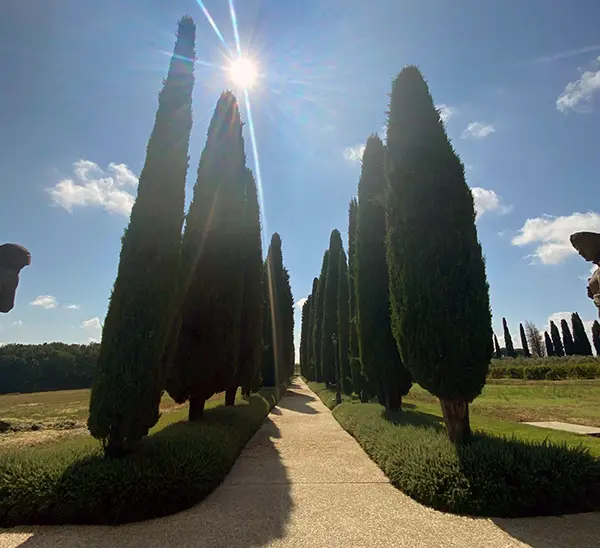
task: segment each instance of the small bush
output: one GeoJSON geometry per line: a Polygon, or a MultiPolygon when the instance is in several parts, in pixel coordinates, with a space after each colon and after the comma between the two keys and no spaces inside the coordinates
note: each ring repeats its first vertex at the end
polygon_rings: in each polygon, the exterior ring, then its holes
{"type": "Polygon", "coordinates": [[[207,410],[201,423],[179,422],[168,426],[157,433],[142,440],[136,452],[121,459],[104,459],[98,446],[75,450],[60,444],[17,452],[7,451],[0,453],[0,526],[12,526],[20,524],[63,524],[67,523],[116,524],[153,518],[177,512],[190,507],[206,497],[223,480],[246,443],[260,425],[282,391],[278,389],[266,389],[233,407],[222,406],[207,410]]]}
{"type": "Polygon", "coordinates": [[[551,515],[600,510],[600,461],[589,454],[582,446],[575,448],[549,443],[536,443],[475,433],[472,443],[458,449],[449,442],[438,417],[421,412],[404,411],[386,419],[381,406],[374,404],[342,404],[334,409],[334,416],[349,433],[354,436],[369,455],[380,467],[394,485],[419,502],[439,510],[468,515],[504,517],[551,515]]]}
{"type": "Polygon", "coordinates": [[[600,360],[590,357],[573,356],[569,357],[525,358],[492,360],[488,376],[493,379],[506,378],[533,380],[555,380],[600,378],[600,360]]]}

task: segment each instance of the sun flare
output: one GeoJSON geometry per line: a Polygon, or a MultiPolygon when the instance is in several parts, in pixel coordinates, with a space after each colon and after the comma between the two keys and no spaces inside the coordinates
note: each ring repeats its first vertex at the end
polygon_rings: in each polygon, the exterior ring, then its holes
{"type": "Polygon", "coordinates": [[[249,89],[255,85],[258,79],[258,72],[255,63],[251,60],[243,56],[232,61],[229,67],[229,72],[231,80],[238,86],[249,89]]]}

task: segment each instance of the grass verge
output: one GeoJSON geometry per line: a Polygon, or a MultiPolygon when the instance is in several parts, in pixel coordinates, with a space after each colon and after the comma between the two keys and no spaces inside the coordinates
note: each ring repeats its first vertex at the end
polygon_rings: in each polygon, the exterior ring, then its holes
{"type": "Polygon", "coordinates": [[[82,443],[78,440],[18,451],[3,451],[0,455],[0,526],[12,526],[22,524],[59,524],[74,523],[97,524],[117,524],[159,517],[189,508],[204,498],[221,483],[249,439],[259,427],[281,393],[275,389],[265,389],[247,399],[240,399],[234,407],[217,406],[206,410],[202,423],[173,422],[179,414],[183,420],[185,411],[176,411],[167,415],[170,423],[141,441],[136,452],[122,459],[104,459],[98,444],[82,443]]]}

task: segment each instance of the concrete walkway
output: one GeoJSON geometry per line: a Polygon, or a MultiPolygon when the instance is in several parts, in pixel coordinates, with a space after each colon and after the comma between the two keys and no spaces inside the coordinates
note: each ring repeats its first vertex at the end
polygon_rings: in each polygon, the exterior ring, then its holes
{"type": "Polygon", "coordinates": [[[206,500],[190,510],[162,519],[116,527],[101,526],[21,527],[0,533],[0,548],[24,547],[28,548],[173,547],[221,548],[256,547],[316,548],[385,547],[484,547],[489,548],[526,546],[560,548],[594,547],[599,545],[600,514],[584,514],[562,518],[541,518],[514,520],[473,519],[440,513],[422,506],[392,487],[377,466],[368,458],[354,439],[341,428],[329,411],[301,380],[296,380],[245,449],[224,483],[206,500]]]}

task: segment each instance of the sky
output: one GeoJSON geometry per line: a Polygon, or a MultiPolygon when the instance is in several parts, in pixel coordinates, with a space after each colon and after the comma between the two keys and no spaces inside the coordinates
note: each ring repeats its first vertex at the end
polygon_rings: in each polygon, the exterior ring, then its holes
{"type": "MultiPolygon", "coordinates": [[[[257,86],[249,91],[256,150],[254,154],[247,107],[242,107],[247,158],[262,186],[263,241],[279,231],[296,301],[301,304],[310,291],[332,229],[339,228],[346,242],[348,200],[356,195],[362,148],[369,133],[383,134],[392,79],[408,63],[421,67],[455,148],[464,163],[478,213],[478,233],[486,256],[495,331],[503,343],[501,320],[504,315],[519,347],[518,324],[528,319],[545,330],[549,320],[577,311],[589,325],[598,313],[585,291],[591,266],[573,251],[567,237],[577,230],[600,231],[600,198],[598,194],[600,125],[600,4],[595,0],[543,0],[487,2],[476,0],[303,0],[238,0],[235,4],[242,53],[255,61],[260,75],[257,86]]],[[[38,343],[47,341],[86,342],[99,339],[117,268],[122,234],[127,223],[156,110],[158,93],[166,74],[178,19],[189,13],[197,23],[194,115],[187,186],[189,200],[209,120],[221,91],[233,86],[227,67],[237,48],[227,0],[106,0],[97,3],[78,0],[4,0],[0,8],[0,151],[0,240],[25,245],[32,253],[32,264],[22,271],[14,310],[0,317],[0,342],[38,343]]]]}

